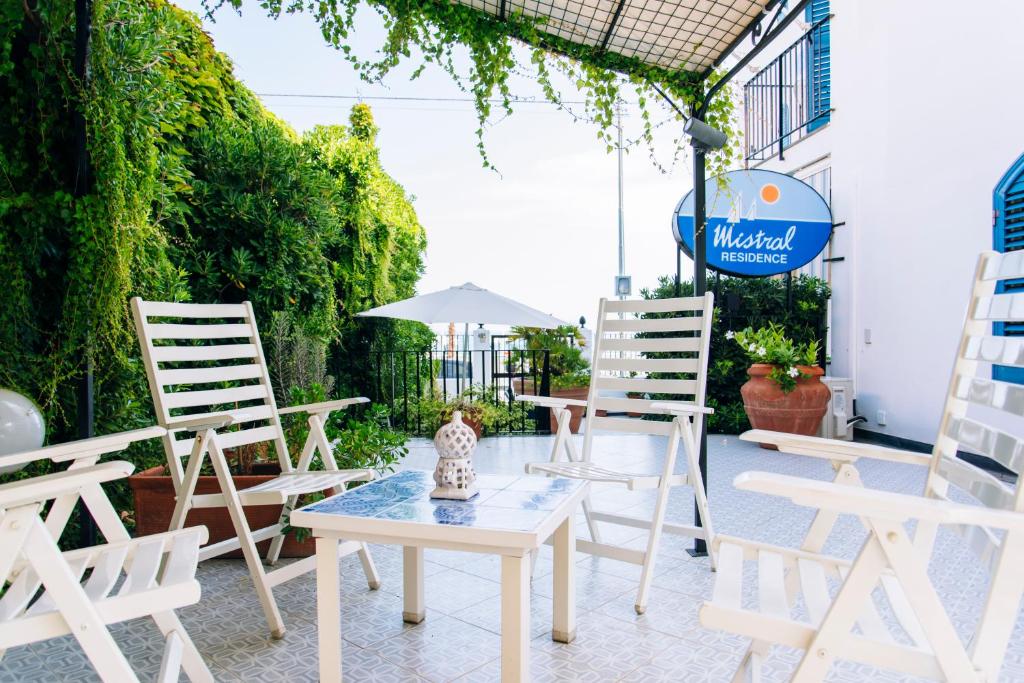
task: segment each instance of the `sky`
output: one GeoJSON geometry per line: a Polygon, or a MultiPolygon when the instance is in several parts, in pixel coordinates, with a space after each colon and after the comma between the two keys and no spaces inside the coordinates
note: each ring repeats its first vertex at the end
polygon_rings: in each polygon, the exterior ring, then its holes
{"type": "MultiPolygon", "coordinates": [[[[422,294],[470,281],[573,323],[583,316],[593,321],[600,296],[612,296],[618,258],[617,158],[598,140],[594,125],[574,121],[570,115],[547,104],[518,104],[512,116],[495,120],[485,133],[487,152],[498,172],[484,168],[477,150],[475,112],[471,102],[405,102],[367,99],[380,129],[378,140],[383,166],[414,198],[414,206],[427,234],[426,270],[417,290],[422,294]]],[[[256,2],[247,1],[240,14],[225,8],[203,22],[217,49],[231,57],[237,77],[258,94],[269,109],[301,132],[319,124],[345,123],[353,101],[271,96],[281,94],[413,97],[465,97],[446,73],[430,66],[418,80],[408,78],[416,60],[392,73],[382,85],[364,83],[335,50],[327,46],[313,18],[300,14],[270,20],[256,2]]],[[[628,150],[624,162],[625,244],[626,273],[632,275],[634,294],[656,283],[659,275],[674,274],[676,251],[670,228],[674,207],[693,185],[689,158],[680,158],[668,174],[657,169],[643,144],[628,150]]],[[[371,56],[385,34],[371,17],[360,21],[353,49],[362,56],[371,56]]],[[[663,124],[657,131],[658,159],[668,166],[681,123],[663,124]]],[[[628,141],[639,135],[639,116],[634,107],[625,107],[624,135],[628,141]]],[[[535,83],[524,77],[513,82],[514,95],[544,99],[535,83]]],[[[200,0],[176,0],[179,6],[203,15],[200,0]]],[[[561,90],[566,100],[581,99],[569,83],[561,90]]],[[[669,119],[668,110],[654,118],[655,124],[669,119]]],[[[688,259],[684,259],[684,279],[692,272],[688,259]]]]}

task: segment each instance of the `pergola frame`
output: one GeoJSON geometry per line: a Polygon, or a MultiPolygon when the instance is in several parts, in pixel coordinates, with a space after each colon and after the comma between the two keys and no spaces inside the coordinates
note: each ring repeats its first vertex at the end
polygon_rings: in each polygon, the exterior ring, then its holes
{"type": "MultiPolygon", "coordinates": [[[[714,81],[699,100],[693,104],[688,117],[664,91],[652,83],[655,89],[683,119],[694,118],[703,122],[712,99],[798,17],[811,0],[798,0],[791,5],[787,0],[767,0],[760,11],[726,44],[722,45],[715,56],[701,70],[686,71],[695,75],[698,85],[706,84],[729,56],[749,37],[754,45],[720,78],[714,81]]],[[[707,290],[706,232],[706,153],[710,150],[695,139],[691,139],[693,150],[694,215],[694,296],[703,296],[707,290]]],[[[609,52],[629,0],[615,0],[615,6],[599,40],[586,39],[575,41],[566,37],[563,29],[545,31],[546,24],[540,27],[541,32],[552,36],[551,40],[541,40],[544,49],[578,59],[585,59],[588,52],[598,61],[609,52]]],[[[489,5],[495,0],[454,0],[460,3],[494,15],[508,26],[510,35],[517,36],[517,29],[508,22],[508,5],[515,2],[516,10],[529,16],[542,15],[538,9],[546,6],[554,10],[553,0],[502,0],[493,10],[489,5]]],[[[685,12],[688,22],[701,6],[709,10],[723,7],[723,0],[679,0],[674,8],[685,12]],[[683,7],[683,1],[692,3],[690,7],[683,7]]],[[[664,54],[651,60],[645,59],[653,54],[650,49],[646,55],[626,54],[621,50],[613,50],[630,61],[670,71],[670,67],[664,63],[664,54]]],[[[699,468],[705,488],[707,480],[707,449],[706,430],[701,430],[699,468]]],[[[707,554],[706,542],[696,538],[691,555],[702,556],[707,554]]],[[[573,4],[581,10],[594,9],[593,19],[597,6],[571,0],[564,0],[566,8],[573,4]]],[[[677,244],[677,264],[676,287],[680,289],[682,249],[677,244]]],[[[548,15],[560,28],[567,11],[563,11],[560,18],[553,11],[548,15]]],[[[687,65],[700,48],[699,43],[685,59],[687,65]]],[[[700,526],[700,515],[695,502],[694,515],[696,525],[700,526]]],[[[699,26],[710,26],[705,17],[696,19],[699,26]]],[[[655,46],[665,30],[647,42],[655,46]]],[[[642,12],[647,10],[648,0],[642,0],[642,12]]],[[[666,3],[658,2],[659,13],[666,3]]],[[[626,41],[619,40],[620,48],[626,41]]]]}

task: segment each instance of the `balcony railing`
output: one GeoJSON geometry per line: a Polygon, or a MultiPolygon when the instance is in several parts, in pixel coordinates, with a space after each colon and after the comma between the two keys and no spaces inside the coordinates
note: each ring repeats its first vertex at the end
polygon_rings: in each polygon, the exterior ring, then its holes
{"type": "Polygon", "coordinates": [[[827,123],[830,117],[830,63],[829,16],[811,25],[807,32],[750,80],[744,87],[746,160],[761,161],[777,155],[782,159],[786,148],[827,123]]]}

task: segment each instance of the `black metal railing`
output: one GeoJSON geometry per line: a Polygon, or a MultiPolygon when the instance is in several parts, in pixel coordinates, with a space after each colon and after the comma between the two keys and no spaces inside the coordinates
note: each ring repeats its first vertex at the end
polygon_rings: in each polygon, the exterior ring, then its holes
{"type": "Polygon", "coordinates": [[[762,161],[777,155],[782,159],[786,148],[827,123],[831,115],[830,94],[830,17],[826,17],[811,26],[806,33],[744,85],[745,135],[745,156],[748,161],[762,161]]]}
{"type": "Polygon", "coordinates": [[[487,406],[485,433],[491,435],[549,433],[548,410],[515,401],[516,394],[550,395],[550,351],[506,347],[502,344],[492,344],[490,349],[431,349],[416,351],[388,351],[372,353],[371,360],[375,369],[371,400],[389,408],[393,427],[415,436],[432,436],[438,425],[438,411],[460,399],[487,406]]]}

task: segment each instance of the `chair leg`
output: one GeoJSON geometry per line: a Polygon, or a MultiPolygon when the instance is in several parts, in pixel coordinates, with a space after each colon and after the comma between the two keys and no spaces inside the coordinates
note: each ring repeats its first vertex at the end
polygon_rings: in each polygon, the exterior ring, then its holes
{"type": "MultiPolygon", "coordinates": [[[[699,447],[695,435],[688,418],[675,417],[676,427],[683,442],[687,463],[689,480],[692,484],[702,527],[704,531],[704,538],[708,551],[708,556],[712,572],[717,569],[717,561],[713,549],[714,531],[709,511],[706,491],[699,467],[699,447]]],[[[697,430],[704,428],[702,422],[697,430]]]]}
{"type": "Polygon", "coordinates": [[[761,679],[761,670],[762,654],[758,651],[753,643],[745,653],[743,658],[730,683],[760,683],[761,679]]]}
{"type": "Polygon", "coordinates": [[[361,543],[358,553],[368,585],[371,590],[375,590],[379,589],[381,585],[381,581],[368,547],[367,543],[361,543]]]}
{"type": "MultiPolygon", "coordinates": [[[[569,462],[580,462],[582,458],[576,449],[576,445],[572,440],[570,425],[571,413],[567,410],[562,410],[558,416],[558,432],[559,436],[552,454],[552,462],[556,462],[559,451],[559,443],[563,444],[569,462]]],[[[593,509],[589,493],[581,503],[591,539],[595,543],[601,543],[601,537],[597,521],[592,517],[593,509]]]]}
{"type": "MultiPolygon", "coordinates": [[[[172,682],[178,680],[178,669],[183,669],[192,683],[214,683],[215,679],[178,617],[173,611],[152,614],[153,619],[167,640],[167,647],[170,648],[172,637],[179,643],[177,659],[178,664],[173,671],[174,675],[166,679],[172,682]]],[[[163,664],[161,670],[161,676],[165,675],[163,664]]],[[[165,663],[168,657],[168,653],[165,649],[165,663]]],[[[161,683],[164,679],[158,678],[161,683]]]]}
{"type": "Polygon", "coordinates": [[[164,653],[161,662],[161,666],[155,683],[177,683],[182,666],[183,645],[181,638],[175,630],[166,635],[164,653]]]}
{"type": "Polygon", "coordinates": [[[652,582],[656,561],[657,552],[660,541],[671,486],[670,482],[674,469],[679,442],[679,426],[677,423],[669,438],[664,468],[659,485],[657,498],[646,549],[638,593],[635,608],[636,614],[643,614],[646,610],[649,590],[652,582]]]}
{"type": "Polygon", "coordinates": [[[210,445],[211,458],[232,523],[262,607],[271,630],[272,638],[279,639],[284,636],[285,627],[275,600],[256,546],[224,456],[218,444],[213,440],[210,445]]]}

